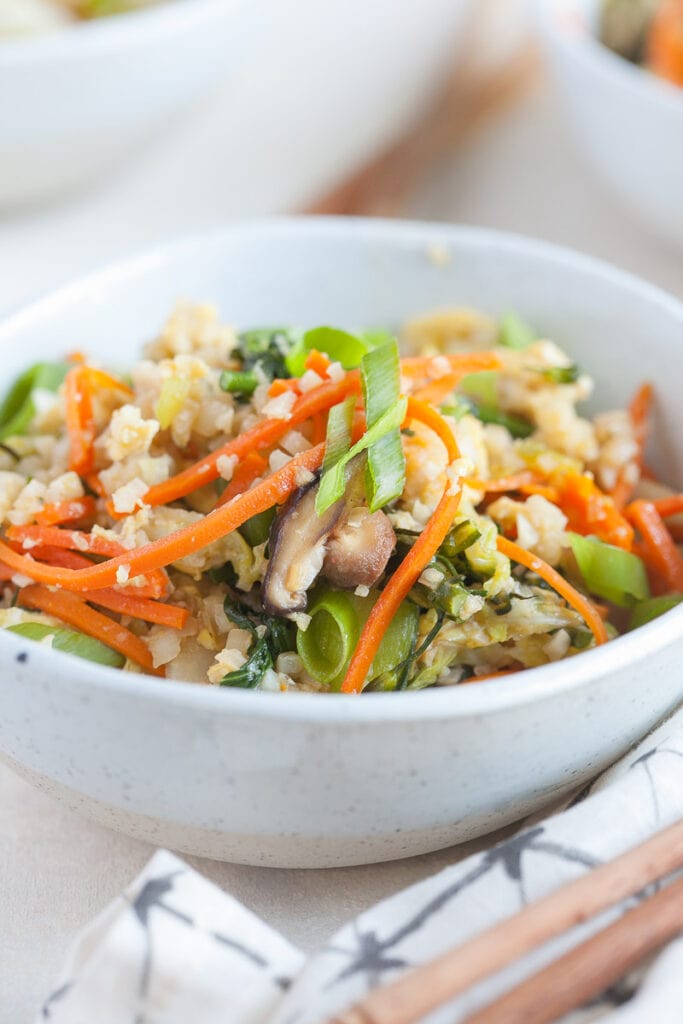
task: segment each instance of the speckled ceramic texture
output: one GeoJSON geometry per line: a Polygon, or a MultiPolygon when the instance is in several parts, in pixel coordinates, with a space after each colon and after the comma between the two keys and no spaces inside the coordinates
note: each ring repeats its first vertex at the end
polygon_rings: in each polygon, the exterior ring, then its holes
{"type": "MultiPolygon", "coordinates": [[[[598,772],[672,708],[683,696],[683,606],[630,635],[563,663],[472,686],[358,697],[231,691],[123,674],[0,633],[0,751],[19,771],[70,806],[115,828],[186,852],[254,864],[309,867],[363,863],[417,854],[484,833],[524,815],[598,772]]],[[[5,381],[32,361],[80,348],[124,367],[159,326],[178,296],[215,300],[225,319],[239,326],[274,323],[364,325],[397,324],[413,313],[444,305],[467,304],[497,315],[513,307],[568,350],[596,379],[600,407],[621,406],[645,375],[658,385],[651,464],[670,480],[683,485],[683,405],[679,402],[683,306],[655,289],[593,260],[522,238],[448,226],[335,220],[284,220],[229,228],[153,252],[84,280],[25,310],[0,327],[5,381]]]]}
{"type": "Polygon", "coordinates": [[[683,89],[663,80],[623,59],[601,44],[596,37],[600,0],[537,0],[540,32],[551,69],[586,157],[616,199],[620,200],[626,215],[635,217],[664,239],[683,248],[683,202],[680,197],[683,178],[683,89]]]}

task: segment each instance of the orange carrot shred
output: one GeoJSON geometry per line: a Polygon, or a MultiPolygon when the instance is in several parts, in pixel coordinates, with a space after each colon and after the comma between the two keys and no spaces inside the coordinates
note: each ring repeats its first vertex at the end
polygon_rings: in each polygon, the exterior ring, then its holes
{"type": "Polygon", "coordinates": [[[166,481],[151,488],[144,497],[145,503],[151,505],[166,504],[186,495],[218,477],[217,463],[221,457],[235,455],[242,460],[249,451],[268,449],[294,427],[310,419],[315,413],[326,411],[351,393],[360,391],[360,375],[354,371],[338,382],[328,381],[298,398],[286,419],[265,419],[197,462],[192,466],[166,481]]]}
{"type": "Polygon", "coordinates": [[[433,378],[438,379],[443,376],[443,368],[447,362],[450,370],[463,376],[473,373],[500,369],[501,365],[499,357],[493,352],[485,351],[456,354],[447,354],[435,356],[413,357],[401,358],[400,367],[403,376],[411,378],[433,378]]]}
{"type": "MultiPolygon", "coordinates": [[[[461,486],[447,481],[443,495],[433,515],[413,546],[381,592],[365,624],[340,690],[345,693],[360,693],[365,685],[366,679],[382,639],[397,610],[412,588],[423,570],[440,546],[449,530],[459,507],[461,496],[461,486]]],[[[450,427],[441,415],[432,406],[413,398],[408,400],[407,420],[413,419],[418,420],[433,430],[445,444],[450,462],[459,457],[459,451],[450,427]]]]}
{"type": "Polygon", "coordinates": [[[683,512],[683,494],[679,493],[671,496],[653,501],[652,503],[662,517],[666,518],[683,512]]]}
{"type": "Polygon", "coordinates": [[[617,508],[612,498],[601,490],[590,476],[576,472],[566,472],[553,475],[551,483],[559,492],[558,504],[568,519],[570,528],[576,532],[585,535],[593,534],[603,541],[627,550],[631,549],[633,541],[633,530],[629,523],[617,508]]]}
{"type": "Polygon", "coordinates": [[[293,379],[275,378],[272,382],[268,390],[268,397],[277,397],[289,391],[299,394],[298,379],[293,379]]]}
{"type": "Polygon", "coordinates": [[[638,499],[626,508],[626,514],[640,532],[644,559],[648,567],[661,576],[670,592],[683,593],[683,560],[670,533],[654,503],[638,499]]]}
{"type": "Polygon", "coordinates": [[[268,462],[263,456],[256,452],[250,452],[236,467],[232,478],[216,503],[215,507],[220,507],[248,489],[256,479],[264,474],[268,467],[268,462]]]}
{"type": "Polygon", "coordinates": [[[563,597],[571,607],[581,615],[593,634],[597,645],[605,643],[609,638],[601,616],[592,602],[578,591],[560,574],[543,560],[507,538],[500,535],[497,539],[498,550],[512,560],[524,566],[538,575],[563,597]]]}
{"type": "MultiPolygon", "coordinates": [[[[212,511],[201,520],[158,540],[133,550],[128,550],[102,563],[76,571],[45,565],[15,551],[0,540],[0,559],[37,582],[79,592],[108,587],[117,583],[117,569],[124,567],[132,578],[139,575],[149,576],[153,572],[205,547],[236,529],[256,514],[283,502],[299,487],[302,470],[315,471],[321,466],[324,454],[324,445],[319,445],[295,456],[286,464],[263,481],[225,505],[212,511]]],[[[22,531],[55,528],[21,527],[22,531]]],[[[58,534],[71,532],[56,530],[58,534]]]]}
{"type": "Polygon", "coordinates": [[[81,598],[74,594],[63,591],[51,591],[47,587],[32,585],[21,589],[18,596],[18,600],[21,606],[44,612],[86,634],[99,640],[136,663],[150,674],[163,675],[163,671],[154,667],[152,656],[146,644],[128,629],[92,608],[81,598]]]}
{"type": "MultiPolygon", "coordinates": [[[[629,414],[637,447],[636,462],[642,476],[644,457],[644,451],[647,439],[650,411],[654,392],[651,384],[645,383],[636,392],[629,405],[629,414]]],[[[617,481],[611,495],[618,509],[622,509],[632,497],[636,482],[626,478],[626,466],[618,474],[617,481]]]]}
{"type": "Polygon", "coordinates": [[[69,468],[81,476],[89,474],[94,469],[94,444],[96,430],[90,390],[87,377],[87,367],[79,364],[67,372],[64,385],[66,426],[69,439],[69,468]]]}
{"type": "Polygon", "coordinates": [[[36,514],[36,522],[41,525],[48,526],[74,522],[84,519],[92,518],[96,510],[96,504],[94,498],[89,495],[81,498],[45,505],[43,509],[36,514]]]}

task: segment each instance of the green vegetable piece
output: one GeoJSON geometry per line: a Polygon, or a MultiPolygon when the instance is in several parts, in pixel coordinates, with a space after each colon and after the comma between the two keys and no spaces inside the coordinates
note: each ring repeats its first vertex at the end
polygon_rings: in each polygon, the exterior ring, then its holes
{"type": "Polygon", "coordinates": [[[484,423],[495,424],[505,427],[514,438],[525,438],[530,436],[534,429],[533,425],[528,420],[514,414],[504,412],[497,407],[481,404],[478,408],[475,414],[480,421],[484,423]]]}
{"type": "Polygon", "coordinates": [[[332,467],[322,475],[316,498],[316,513],[321,516],[329,507],[343,495],[345,487],[345,470],[348,463],[357,455],[366,450],[390,432],[399,428],[405,417],[407,406],[407,399],[403,398],[398,401],[381,416],[373,426],[369,428],[360,440],[332,467]]]}
{"type": "Polygon", "coordinates": [[[257,641],[253,644],[246,662],[238,669],[224,676],[220,682],[221,686],[236,688],[254,688],[259,685],[267,671],[273,667],[273,661],[266,638],[257,641]]]}
{"type": "Polygon", "coordinates": [[[490,371],[481,371],[466,375],[460,383],[460,389],[463,394],[475,400],[478,406],[481,402],[487,406],[498,407],[498,371],[492,370],[490,371]]]}
{"type": "Polygon", "coordinates": [[[450,559],[463,552],[480,538],[481,533],[474,523],[469,520],[464,520],[459,523],[449,532],[439,548],[439,554],[443,555],[445,558],[450,559]]]}
{"type": "Polygon", "coordinates": [[[256,373],[252,370],[240,371],[224,370],[221,375],[219,381],[220,386],[223,391],[241,396],[251,396],[258,385],[259,381],[256,373]]]}
{"type": "Polygon", "coordinates": [[[0,442],[11,436],[21,435],[26,432],[36,413],[36,408],[32,397],[35,390],[40,389],[56,392],[62,384],[70,366],[64,363],[38,363],[29,369],[16,380],[0,407],[0,442]]]}
{"type": "MultiPolygon", "coordinates": [[[[319,593],[309,608],[310,622],[306,631],[297,631],[297,650],[306,670],[313,678],[335,690],[340,688],[364,625],[377,598],[377,594],[362,598],[350,593],[328,589],[319,593]]],[[[383,638],[369,673],[369,682],[389,671],[410,656],[416,636],[419,610],[410,602],[402,603],[383,638]]]]}
{"type": "Polygon", "coordinates": [[[524,350],[537,340],[537,334],[516,312],[508,312],[500,320],[498,341],[500,345],[517,350],[524,350]]]}
{"type": "Polygon", "coordinates": [[[258,513],[248,520],[239,528],[239,532],[252,548],[264,543],[268,540],[271,526],[276,514],[276,506],[258,513]]]}
{"type": "Polygon", "coordinates": [[[471,399],[463,395],[461,396],[456,396],[455,400],[451,401],[446,404],[441,405],[441,412],[450,417],[457,423],[466,415],[470,414],[476,416],[478,411],[476,403],[471,399]]]}
{"type": "Polygon", "coordinates": [[[343,402],[332,407],[329,412],[327,428],[325,454],[323,464],[323,473],[334,466],[349,451],[351,444],[353,419],[356,403],[356,395],[351,395],[343,402]]]}
{"type": "Polygon", "coordinates": [[[48,636],[52,636],[52,649],[61,651],[91,662],[117,668],[121,668],[125,663],[126,659],[123,655],[107,646],[100,641],[79,632],[36,622],[27,622],[8,627],[8,631],[34,641],[40,641],[48,636]]]}
{"type": "Polygon", "coordinates": [[[618,606],[627,607],[631,606],[637,601],[642,601],[650,597],[647,575],[643,561],[636,555],[592,537],[586,537],[573,533],[568,534],[573,552],[586,587],[591,594],[605,599],[618,606]]]}
{"type": "Polygon", "coordinates": [[[579,368],[577,364],[572,364],[568,366],[546,368],[539,371],[547,381],[559,384],[568,384],[576,382],[580,374],[579,368]]]}
{"type": "Polygon", "coordinates": [[[307,353],[315,349],[326,354],[332,360],[340,363],[347,370],[355,368],[359,366],[364,355],[368,352],[369,345],[360,338],[337,328],[323,326],[307,331],[304,336],[304,345],[307,353]]]}
{"type": "MultiPolygon", "coordinates": [[[[372,428],[384,413],[398,400],[400,392],[400,364],[397,342],[394,340],[370,351],[362,358],[361,371],[367,426],[372,428]]],[[[399,429],[394,429],[369,449],[366,476],[366,491],[370,512],[376,511],[400,495],[405,485],[405,459],[399,429]]]]}
{"type": "Polygon", "coordinates": [[[242,332],[239,336],[235,356],[242,360],[242,371],[251,371],[257,368],[265,379],[286,378],[294,375],[289,368],[288,362],[302,342],[302,333],[296,329],[278,328],[261,328],[242,332]]]}
{"type": "Polygon", "coordinates": [[[629,627],[631,629],[635,629],[647,623],[664,614],[673,608],[679,605],[683,600],[683,595],[676,595],[665,595],[649,598],[638,602],[634,607],[629,627]]]}

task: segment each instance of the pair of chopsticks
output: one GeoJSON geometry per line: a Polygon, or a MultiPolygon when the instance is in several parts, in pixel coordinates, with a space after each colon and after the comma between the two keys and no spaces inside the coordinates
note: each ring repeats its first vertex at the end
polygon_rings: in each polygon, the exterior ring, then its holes
{"type": "Polygon", "coordinates": [[[602,930],[467,1019],[466,1024],[548,1024],[599,995],[683,930],[683,877],[646,897],[643,890],[683,867],[683,820],[616,858],[555,891],[516,914],[387,985],[374,990],[352,1008],[330,1020],[327,1024],[417,1024],[430,1012],[446,1004],[472,986],[492,976],[540,946],[631,897],[641,896],[641,902],[602,930]]]}

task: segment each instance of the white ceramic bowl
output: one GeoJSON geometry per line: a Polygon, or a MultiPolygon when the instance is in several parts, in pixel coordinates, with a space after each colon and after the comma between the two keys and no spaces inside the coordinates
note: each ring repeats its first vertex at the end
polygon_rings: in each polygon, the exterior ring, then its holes
{"type": "Polygon", "coordinates": [[[177,113],[191,106],[229,68],[234,67],[259,5],[259,0],[174,0],[149,9],[65,28],[38,36],[0,41],[0,208],[51,197],[110,170],[112,164],[137,145],[150,138],[177,113]]]}
{"type": "MultiPolygon", "coordinates": [[[[341,865],[404,857],[464,840],[518,818],[597,773],[671,709],[682,698],[683,606],[633,633],[568,661],[475,685],[403,694],[336,695],[276,694],[235,691],[126,675],[32,645],[0,630],[0,749],[9,763],[42,788],[99,821],[150,841],[215,858],[279,866],[341,865]]],[[[417,311],[463,302],[496,314],[514,307],[570,351],[596,378],[600,407],[621,406],[645,374],[657,383],[656,443],[650,461],[669,480],[683,485],[683,416],[677,366],[683,338],[683,305],[611,267],[545,244],[490,232],[436,225],[332,220],[284,220],[234,227],[155,251],[68,287],[11,318],[0,329],[4,376],[8,382],[31,361],[80,348],[99,356],[133,360],[179,296],[216,299],[224,317],[238,325],[281,323],[395,324],[417,311]]]]}
{"type": "Polygon", "coordinates": [[[599,42],[596,36],[598,0],[537,0],[541,35],[551,67],[586,157],[615,196],[621,200],[627,210],[661,237],[677,245],[683,245],[683,200],[680,192],[683,179],[683,89],[662,80],[621,58],[599,42]]]}

